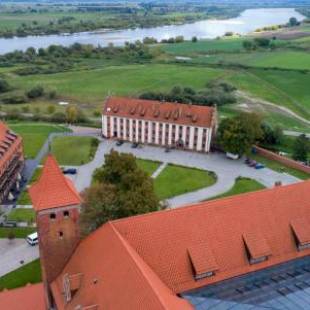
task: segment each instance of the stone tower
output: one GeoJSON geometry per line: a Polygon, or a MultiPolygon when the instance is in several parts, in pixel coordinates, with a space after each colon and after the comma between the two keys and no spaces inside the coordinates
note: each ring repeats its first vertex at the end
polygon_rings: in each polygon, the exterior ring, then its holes
{"type": "Polygon", "coordinates": [[[65,177],[62,172],[53,156],[49,155],[44,165],[42,173],[39,179],[29,190],[29,192],[36,214],[37,229],[39,237],[39,247],[43,281],[45,288],[47,307],[49,310],[53,303],[50,292],[50,285],[61,272],[67,262],[70,258],[80,240],[79,223],[78,225],[81,199],[71,180],[65,177]]]}

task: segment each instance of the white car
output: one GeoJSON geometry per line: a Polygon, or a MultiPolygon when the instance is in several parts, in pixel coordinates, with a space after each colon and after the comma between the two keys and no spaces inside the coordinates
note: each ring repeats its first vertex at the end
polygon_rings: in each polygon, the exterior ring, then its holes
{"type": "Polygon", "coordinates": [[[38,240],[38,233],[36,232],[34,233],[33,233],[27,236],[26,241],[32,246],[33,246],[37,245],[39,241],[38,240]]]}

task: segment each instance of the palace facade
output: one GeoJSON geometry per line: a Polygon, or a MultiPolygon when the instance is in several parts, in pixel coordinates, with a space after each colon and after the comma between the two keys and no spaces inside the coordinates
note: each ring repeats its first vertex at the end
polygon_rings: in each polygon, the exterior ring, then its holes
{"type": "Polygon", "coordinates": [[[110,97],[105,101],[102,119],[102,135],[106,138],[110,138],[137,143],[156,145],[167,147],[173,147],[202,152],[209,152],[212,140],[217,128],[217,112],[216,107],[212,107],[147,100],[118,97],[110,97]]]}
{"type": "Polygon", "coordinates": [[[9,193],[13,188],[19,189],[19,180],[21,180],[21,172],[23,168],[24,164],[23,146],[21,137],[12,132],[4,122],[0,122],[0,203],[4,202],[8,199],[12,199],[13,195],[9,193]]]}

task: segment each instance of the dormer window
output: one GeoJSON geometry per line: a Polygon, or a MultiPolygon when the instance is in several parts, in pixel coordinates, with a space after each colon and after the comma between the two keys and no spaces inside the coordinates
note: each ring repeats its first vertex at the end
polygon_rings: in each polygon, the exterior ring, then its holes
{"type": "Polygon", "coordinates": [[[304,218],[301,218],[291,221],[291,227],[293,231],[297,247],[299,251],[305,250],[306,249],[310,249],[310,224],[308,220],[304,218]]]}
{"type": "Polygon", "coordinates": [[[83,276],[82,272],[77,274],[70,275],[66,274],[63,276],[63,282],[64,294],[65,300],[67,303],[71,301],[74,296],[80,288],[82,283],[83,276]]]}
{"type": "Polygon", "coordinates": [[[190,260],[193,270],[193,274],[194,278],[196,281],[210,277],[214,276],[216,272],[219,268],[217,264],[211,248],[209,247],[204,243],[199,243],[188,248],[188,252],[190,260]]]}
{"type": "Polygon", "coordinates": [[[243,239],[244,241],[249,262],[251,265],[260,263],[265,261],[268,260],[269,256],[271,256],[271,250],[266,240],[262,234],[258,232],[249,232],[244,234],[243,235],[243,239]]]}

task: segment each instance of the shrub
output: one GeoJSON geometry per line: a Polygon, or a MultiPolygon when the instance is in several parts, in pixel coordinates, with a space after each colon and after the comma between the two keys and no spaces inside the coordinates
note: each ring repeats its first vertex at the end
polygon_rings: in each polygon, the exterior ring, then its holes
{"type": "Polygon", "coordinates": [[[64,113],[60,112],[57,112],[53,114],[51,118],[52,123],[53,122],[57,122],[62,123],[66,122],[66,115],[64,113]]]}
{"type": "Polygon", "coordinates": [[[31,89],[27,92],[27,97],[31,99],[39,98],[40,97],[44,95],[44,89],[43,87],[38,85],[39,86],[36,86],[31,89]]]}
{"type": "Polygon", "coordinates": [[[27,102],[28,101],[26,97],[24,95],[12,94],[10,95],[8,95],[2,98],[1,101],[5,104],[22,104],[27,102]]]}
{"type": "Polygon", "coordinates": [[[0,93],[4,93],[10,90],[11,88],[8,82],[5,80],[1,78],[0,79],[0,93]]]}

